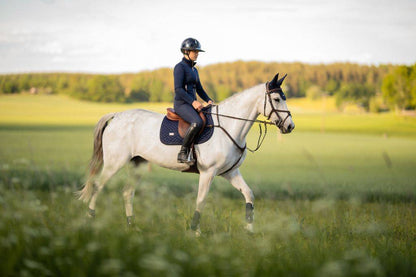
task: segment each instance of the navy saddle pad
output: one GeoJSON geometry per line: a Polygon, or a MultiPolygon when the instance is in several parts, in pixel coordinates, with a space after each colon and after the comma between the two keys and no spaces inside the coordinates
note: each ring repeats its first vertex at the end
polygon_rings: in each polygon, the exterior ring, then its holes
{"type": "MultiPolygon", "coordinates": [[[[178,121],[174,121],[170,120],[165,116],[162,122],[160,130],[160,140],[163,144],[170,145],[182,145],[183,141],[179,134],[178,129],[178,121]]],[[[206,118],[206,124],[204,129],[202,133],[195,138],[194,144],[200,144],[208,141],[211,137],[214,131],[212,115],[209,113],[205,114],[206,118]]],[[[207,111],[211,111],[210,107],[207,111]]]]}

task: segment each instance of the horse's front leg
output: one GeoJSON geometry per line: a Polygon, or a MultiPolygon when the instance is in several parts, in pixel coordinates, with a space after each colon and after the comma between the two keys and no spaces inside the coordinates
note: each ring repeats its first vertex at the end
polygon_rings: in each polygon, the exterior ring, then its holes
{"type": "Polygon", "coordinates": [[[206,197],[209,191],[210,187],[210,186],[215,175],[215,172],[211,171],[205,171],[200,173],[199,183],[198,194],[196,204],[196,209],[193,216],[191,224],[191,229],[196,232],[196,234],[198,237],[201,233],[199,225],[200,225],[200,219],[202,211],[205,205],[206,197]]]}
{"type": "Polygon", "coordinates": [[[244,180],[240,172],[239,173],[239,169],[234,170],[222,176],[229,181],[234,187],[242,193],[245,198],[246,204],[246,216],[245,218],[247,223],[246,228],[249,232],[253,232],[254,230],[253,226],[254,218],[254,195],[252,191],[245,181],[244,180]]]}

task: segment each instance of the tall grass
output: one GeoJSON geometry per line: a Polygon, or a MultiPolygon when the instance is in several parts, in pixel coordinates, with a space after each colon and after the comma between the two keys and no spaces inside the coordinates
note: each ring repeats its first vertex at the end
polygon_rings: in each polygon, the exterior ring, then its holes
{"type": "Polygon", "coordinates": [[[38,275],[47,276],[209,276],[410,276],[416,274],[414,240],[416,233],[414,221],[415,204],[362,203],[354,200],[341,201],[328,198],[311,201],[307,200],[286,200],[282,201],[260,200],[256,202],[256,232],[253,236],[243,232],[243,203],[214,193],[209,196],[209,206],[204,213],[201,227],[204,231],[202,238],[196,239],[188,228],[194,206],[194,195],[187,194],[180,197],[174,196],[157,184],[147,183],[144,189],[139,189],[135,210],[135,227],[127,228],[122,212],[122,205],[119,193],[112,191],[105,193],[98,206],[99,216],[93,220],[87,218],[82,203],[73,200],[71,192],[63,190],[47,193],[19,190],[5,190],[0,199],[3,207],[0,228],[2,250],[0,254],[0,275],[5,276],[15,275],[26,276],[38,275]]]}
{"type": "MultiPolygon", "coordinates": [[[[267,276],[416,276],[416,224],[414,220],[416,181],[416,142],[412,122],[395,127],[393,135],[383,135],[377,126],[381,117],[365,115],[356,116],[368,126],[361,131],[327,129],[321,133],[319,115],[309,124],[304,125],[312,114],[302,114],[292,135],[281,136],[271,129],[260,151],[249,155],[240,170],[256,195],[255,208],[255,232],[252,236],[244,231],[244,202],[240,193],[220,177],[215,179],[201,221],[202,237],[196,239],[189,227],[195,205],[198,175],[173,172],[154,166],[141,168],[142,178],[138,184],[134,201],[135,227],[127,228],[121,192],[125,182],[138,182],[124,169],[105,187],[97,202],[97,218],[92,220],[86,216],[86,206],[72,195],[84,181],[84,175],[92,149],[93,118],[110,111],[111,105],[98,105],[90,118],[84,108],[94,110],[95,104],[81,102],[66,102],[57,96],[37,103],[45,109],[45,102],[57,106],[68,103],[67,112],[76,110],[76,105],[82,105],[78,126],[75,114],[66,119],[66,113],[53,112],[43,124],[40,109],[34,108],[33,121],[24,121],[32,115],[30,109],[22,109],[26,117],[9,119],[0,108],[0,276],[267,276]],[[52,119],[53,115],[63,120],[62,124],[52,119]]],[[[249,135],[249,146],[256,143],[256,126],[249,135]]],[[[394,122],[395,115],[381,115],[394,122]]],[[[346,116],[342,114],[334,114],[334,120],[346,116]]],[[[8,106],[1,97],[0,106],[8,106]]],[[[120,110],[132,107],[119,105],[120,110]]],[[[28,96],[21,97],[25,103],[28,96]]]]}

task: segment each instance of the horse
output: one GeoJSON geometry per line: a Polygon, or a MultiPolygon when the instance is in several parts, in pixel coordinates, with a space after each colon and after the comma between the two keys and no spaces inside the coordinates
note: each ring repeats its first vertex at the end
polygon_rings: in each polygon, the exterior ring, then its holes
{"type": "MultiPolygon", "coordinates": [[[[213,106],[211,112],[215,130],[209,140],[201,144],[194,145],[194,155],[197,159],[195,165],[199,172],[199,183],[195,209],[190,227],[197,235],[202,233],[199,226],[201,216],[212,181],[215,176],[221,176],[227,180],[244,196],[246,204],[245,227],[249,232],[253,232],[254,216],[254,194],[243,178],[239,168],[245,159],[247,152],[246,137],[254,122],[262,122],[277,126],[282,134],[289,134],[295,127],[291,114],[286,105],[286,98],[281,87],[286,75],[280,79],[278,72],[270,82],[260,84],[236,94],[213,106]],[[266,117],[267,121],[256,120],[260,113],[266,117]]],[[[106,114],[97,122],[94,133],[94,150],[89,166],[87,179],[82,189],[77,192],[79,199],[89,203],[88,215],[95,218],[95,210],[97,198],[107,181],[120,169],[131,160],[137,165],[144,162],[150,162],[172,170],[185,171],[190,169],[190,164],[177,162],[177,154],[181,145],[166,145],[161,143],[159,137],[159,131],[164,115],[143,109],[134,109],[121,112],[106,114]]],[[[135,189],[133,185],[127,184],[123,191],[126,217],[129,225],[133,223],[133,200],[135,189]]]]}

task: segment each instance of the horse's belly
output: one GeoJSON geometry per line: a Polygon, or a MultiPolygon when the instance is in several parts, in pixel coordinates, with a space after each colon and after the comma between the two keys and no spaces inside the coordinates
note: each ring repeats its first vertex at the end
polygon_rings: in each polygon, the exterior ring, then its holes
{"type": "Polygon", "coordinates": [[[139,156],[151,162],[163,167],[180,171],[188,169],[189,165],[177,163],[177,155],[180,149],[180,146],[171,146],[162,144],[159,137],[160,127],[164,116],[158,116],[156,117],[141,117],[135,120],[134,127],[132,130],[132,156],[139,156]]]}

